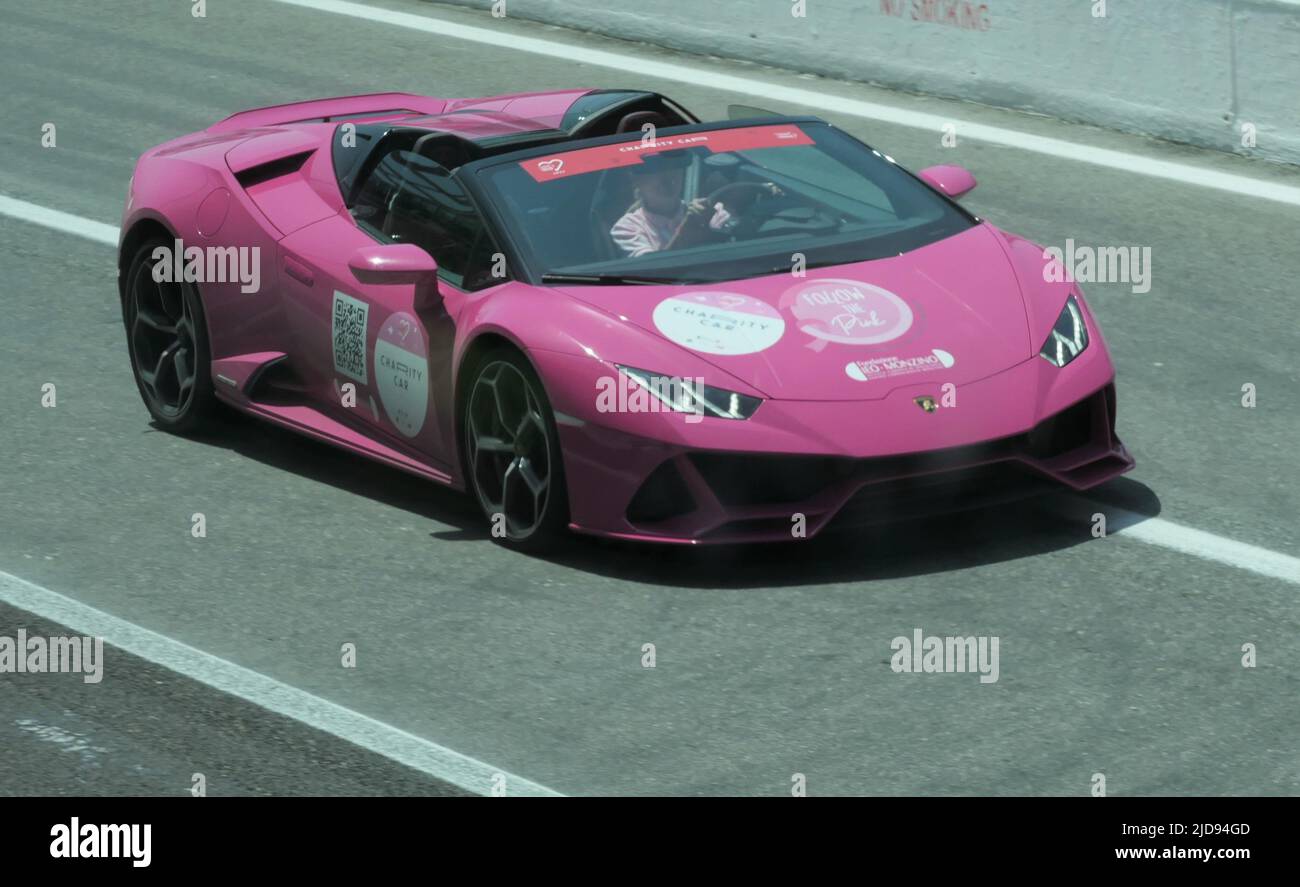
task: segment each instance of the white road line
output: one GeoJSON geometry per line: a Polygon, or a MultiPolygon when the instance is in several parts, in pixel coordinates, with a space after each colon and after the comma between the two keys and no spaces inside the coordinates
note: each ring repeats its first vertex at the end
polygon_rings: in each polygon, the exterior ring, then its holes
{"type": "Polygon", "coordinates": [[[1106,514],[1108,535],[1115,535],[1122,539],[1131,539],[1279,580],[1300,584],[1300,558],[1238,541],[1159,518],[1146,516],[1121,508],[1079,496],[1066,501],[1062,512],[1069,517],[1088,521],[1094,513],[1106,514]]]}
{"type": "Polygon", "coordinates": [[[5,572],[0,572],[0,601],[84,635],[103,638],[108,645],[278,714],[319,730],[465,790],[486,796],[491,792],[496,774],[504,776],[507,796],[558,796],[552,790],[430,741],[142,627],[103,612],[5,572]]]}
{"type": "Polygon", "coordinates": [[[802,108],[817,109],[940,133],[952,123],[962,137],[1074,161],[1300,207],[1300,187],[1107,149],[1000,127],[959,120],[949,116],[926,113],[766,82],[755,78],[728,75],[683,63],[658,61],[633,55],[519,35],[508,31],[465,25],[433,17],[368,6],[345,0],[273,0],[278,3],[342,15],[511,50],[618,70],[623,74],[664,79],[792,104],[802,108]]]}
{"type": "Polygon", "coordinates": [[[1144,518],[1139,515],[1130,515],[1134,522],[1120,531],[1122,536],[1214,561],[1269,577],[1300,584],[1300,558],[1294,557],[1157,518],[1144,518]]]}
{"type": "Polygon", "coordinates": [[[12,198],[0,195],[0,214],[63,232],[73,234],[100,243],[117,247],[119,230],[117,227],[12,198]]]}

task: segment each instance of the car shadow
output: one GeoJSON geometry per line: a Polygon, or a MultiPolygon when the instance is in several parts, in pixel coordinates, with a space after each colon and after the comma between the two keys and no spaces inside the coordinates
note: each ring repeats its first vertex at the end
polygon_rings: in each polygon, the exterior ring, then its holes
{"type": "MultiPolygon", "coordinates": [[[[902,578],[929,575],[1046,554],[1093,541],[1094,513],[1106,514],[1108,533],[1161,514],[1161,503],[1156,493],[1140,482],[1121,477],[1082,495],[1061,491],[1018,502],[954,514],[856,528],[830,529],[813,538],[784,544],[690,546],[635,543],[574,534],[545,555],[509,554],[525,561],[534,558],[589,573],[650,584],[703,589],[764,588],[902,578]]],[[[464,494],[242,414],[226,411],[216,429],[194,441],[228,450],[286,472],[368,498],[449,527],[428,534],[437,541],[494,544],[476,505],[464,494]]]]}
{"type": "Polygon", "coordinates": [[[468,496],[434,482],[424,480],[399,470],[229,408],[218,411],[210,431],[186,436],[192,442],[229,451],[276,469],[383,503],[429,520],[450,525],[453,529],[435,534],[443,538],[490,539],[479,512],[468,496]]]}
{"type": "Polygon", "coordinates": [[[760,588],[892,579],[930,575],[1046,554],[1093,541],[1094,513],[1106,514],[1108,533],[1161,513],[1157,494],[1139,482],[1121,477],[1089,492],[1086,498],[1063,491],[1013,503],[947,515],[853,528],[830,528],[812,539],[774,544],[687,547],[637,544],[580,536],[549,559],[575,569],[647,583],[696,588],[760,588]]]}

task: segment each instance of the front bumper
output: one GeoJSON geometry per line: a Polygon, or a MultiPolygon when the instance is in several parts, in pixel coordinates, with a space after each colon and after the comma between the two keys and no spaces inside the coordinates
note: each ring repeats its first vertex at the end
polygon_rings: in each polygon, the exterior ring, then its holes
{"type": "MultiPolygon", "coordinates": [[[[796,515],[803,515],[804,536],[811,537],[829,526],[897,521],[989,505],[1056,488],[1084,490],[1129,471],[1135,462],[1115,434],[1116,399],[1113,379],[1104,377],[1101,386],[1084,394],[1076,386],[1048,389],[1029,377],[1050,367],[1041,359],[984,382],[963,386],[958,407],[927,414],[914,404],[914,395],[933,386],[907,386],[872,404],[766,401],[751,423],[716,420],[707,424],[727,435],[749,430],[749,439],[718,448],[689,440],[657,439],[589,421],[560,421],[560,433],[568,479],[573,530],[618,538],[688,544],[778,541],[793,540],[796,515]]],[[[689,435],[708,440],[703,422],[689,435]]]]}
{"type": "Polygon", "coordinates": [[[830,525],[857,526],[918,518],[1012,501],[1059,487],[1084,490],[1130,470],[1135,462],[1113,432],[1114,392],[1110,386],[1023,434],[969,446],[897,456],[862,459],[734,453],[684,452],[660,463],[630,501],[624,515],[630,531],[608,534],[634,539],[689,543],[780,541],[793,539],[797,514],[808,538],[830,525]]]}

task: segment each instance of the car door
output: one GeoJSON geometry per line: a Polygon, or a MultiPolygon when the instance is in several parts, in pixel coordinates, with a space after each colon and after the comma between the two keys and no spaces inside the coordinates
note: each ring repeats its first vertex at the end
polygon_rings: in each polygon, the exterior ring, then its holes
{"type": "Polygon", "coordinates": [[[450,381],[455,319],[470,289],[501,282],[484,273],[493,251],[485,225],[460,187],[445,168],[421,154],[395,147],[382,155],[356,190],[350,217],[339,215],[296,233],[282,243],[286,299],[310,375],[311,396],[333,415],[388,443],[412,449],[444,470],[453,461],[454,406],[450,381]],[[439,262],[438,299],[417,305],[414,284],[361,282],[347,263],[353,252],[377,244],[411,243],[425,249],[439,262]]]}

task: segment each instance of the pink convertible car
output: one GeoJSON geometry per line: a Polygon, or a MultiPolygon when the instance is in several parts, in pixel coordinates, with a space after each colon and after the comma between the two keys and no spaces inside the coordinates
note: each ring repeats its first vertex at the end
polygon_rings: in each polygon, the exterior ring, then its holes
{"type": "Polygon", "coordinates": [[[814,535],[829,525],[898,520],[1022,495],[1044,485],[1083,490],[1129,470],[1134,463],[1115,434],[1115,369],[1078,286],[1054,274],[1042,248],[982,221],[954,202],[976,184],[959,166],[934,167],[915,175],[838,128],[814,117],[768,117],[705,123],[663,96],[645,91],[580,90],[468,100],[381,93],[250,110],[146,152],[135,169],[121,229],[119,287],[132,364],[143,400],[160,428],[195,432],[224,404],[475,496],[493,535],[513,545],[537,548],[567,529],[614,537],[680,543],[786,540],[814,535]]]}

